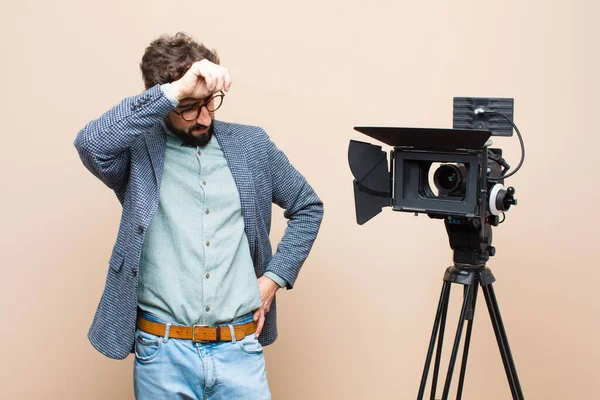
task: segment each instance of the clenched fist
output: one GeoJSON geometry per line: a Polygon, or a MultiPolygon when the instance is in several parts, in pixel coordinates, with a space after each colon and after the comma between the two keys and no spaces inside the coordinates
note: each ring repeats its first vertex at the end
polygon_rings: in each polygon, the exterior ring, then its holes
{"type": "Polygon", "coordinates": [[[227,69],[211,62],[206,59],[194,63],[180,79],[171,83],[172,93],[173,97],[179,101],[186,98],[202,99],[222,90],[228,91],[231,85],[231,78],[227,69]]]}

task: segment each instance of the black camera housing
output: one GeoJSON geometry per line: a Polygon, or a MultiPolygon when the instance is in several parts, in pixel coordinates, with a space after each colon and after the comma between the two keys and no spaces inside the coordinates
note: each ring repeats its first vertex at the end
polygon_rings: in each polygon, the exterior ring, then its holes
{"type": "Polygon", "coordinates": [[[381,147],[358,141],[351,141],[349,149],[349,163],[355,178],[355,201],[358,223],[363,224],[381,211],[382,206],[391,206],[394,211],[425,213],[432,217],[441,217],[448,216],[474,218],[483,216],[487,190],[488,158],[488,149],[485,145],[492,132],[480,130],[374,127],[355,127],[356,130],[394,147],[390,154],[390,169],[387,168],[387,156],[381,147]],[[460,189],[459,193],[449,193],[431,186],[430,182],[431,168],[436,163],[455,166],[453,170],[462,170],[460,189]]]}
{"type": "MultiPolygon", "coordinates": [[[[514,111],[514,102],[512,98],[455,97],[453,106],[453,129],[382,127],[354,127],[355,130],[391,146],[389,169],[386,154],[381,147],[363,142],[351,140],[349,148],[349,164],[355,178],[354,187],[357,223],[363,224],[381,212],[382,207],[391,206],[393,210],[426,214],[432,217],[477,218],[482,219],[487,217],[490,206],[486,201],[491,201],[494,209],[496,200],[489,198],[493,185],[504,183],[501,177],[509,167],[502,158],[502,150],[489,147],[488,139],[492,136],[511,136],[514,111]],[[440,165],[433,175],[433,187],[431,183],[433,168],[436,164],[440,165]]],[[[504,193],[497,199],[499,203],[504,202],[504,193]]],[[[499,204],[500,210],[507,204],[499,204]]]]}
{"type": "Polygon", "coordinates": [[[426,213],[431,216],[436,215],[446,215],[470,217],[480,217],[479,197],[481,178],[484,162],[484,152],[431,152],[427,153],[398,147],[391,152],[392,168],[394,175],[394,195],[391,207],[396,211],[426,213]],[[439,183],[437,176],[444,164],[464,167],[465,173],[458,176],[463,182],[465,188],[455,195],[443,194],[439,187],[436,194],[429,181],[432,166],[437,163],[443,163],[436,171],[434,182],[439,183]]]}

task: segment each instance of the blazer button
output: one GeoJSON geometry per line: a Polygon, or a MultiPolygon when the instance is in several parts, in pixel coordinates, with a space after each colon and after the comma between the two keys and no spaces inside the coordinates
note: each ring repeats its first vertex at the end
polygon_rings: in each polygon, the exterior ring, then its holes
{"type": "Polygon", "coordinates": [[[144,232],[144,228],[141,224],[138,228],[138,233],[141,234],[144,232]]]}
{"type": "Polygon", "coordinates": [[[137,275],[137,269],[133,268],[132,269],[132,273],[133,277],[136,277],[137,275]]]}

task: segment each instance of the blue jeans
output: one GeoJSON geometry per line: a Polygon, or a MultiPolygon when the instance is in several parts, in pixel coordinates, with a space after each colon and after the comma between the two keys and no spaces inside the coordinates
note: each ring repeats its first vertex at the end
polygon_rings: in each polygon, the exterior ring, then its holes
{"type": "MultiPolygon", "coordinates": [[[[267,380],[262,346],[253,333],[238,341],[206,343],[194,343],[190,340],[156,336],[137,329],[135,344],[134,379],[134,394],[136,399],[146,400],[167,399],[207,399],[222,400],[241,399],[271,399],[267,380]]],[[[252,321],[252,313],[231,322],[231,325],[243,324],[252,321]]],[[[154,315],[146,312],[140,312],[144,318],[156,322],[168,324],[154,315]]]]}

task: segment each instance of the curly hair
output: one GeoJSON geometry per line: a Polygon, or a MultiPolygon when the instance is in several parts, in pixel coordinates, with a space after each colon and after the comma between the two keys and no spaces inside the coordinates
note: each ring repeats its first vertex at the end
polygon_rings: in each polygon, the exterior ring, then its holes
{"type": "Polygon", "coordinates": [[[180,79],[191,66],[195,62],[206,59],[216,64],[221,63],[217,51],[208,49],[202,44],[197,42],[191,37],[185,33],[180,32],[173,36],[163,35],[151,42],[145,50],[140,66],[146,90],[158,84],[163,84],[172,82],[180,79]]]}

